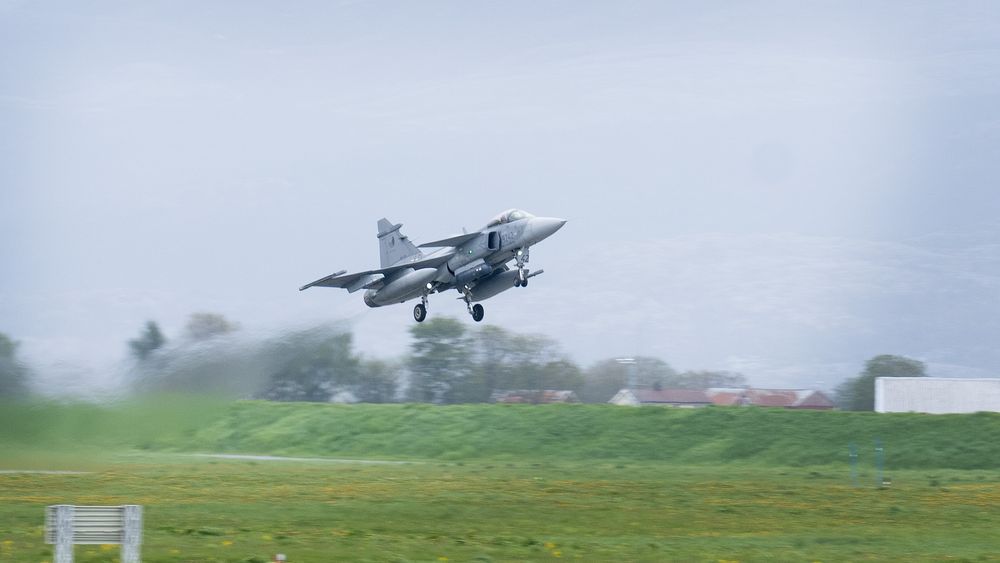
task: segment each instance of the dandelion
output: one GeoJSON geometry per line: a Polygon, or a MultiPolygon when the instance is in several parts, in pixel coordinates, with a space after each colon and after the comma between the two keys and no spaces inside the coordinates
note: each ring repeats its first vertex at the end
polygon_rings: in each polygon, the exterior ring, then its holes
{"type": "Polygon", "coordinates": [[[444,556],[439,556],[438,558],[438,562],[439,561],[445,562],[448,561],[448,558],[444,556]]]}
{"type": "Polygon", "coordinates": [[[222,545],[227,547],[232,545],[233,543],[233,541],[229,540],[225,540],[221,542],[222,545]]]}
{"type": "Polygon", "coordinates": [[[263,534],[260,538],[264,541],[270,541],[272,540],[272,536],[268,534],[263,534]]]}
{"type": "Polygon", "coordinates": [[[547,541],[544,545],[546,549],[554,549],[556,546],[556,544],[550,541],[548,543],[547,541]]]}
{"type": "Polygon", "coordinates": [[[556,550],[552,552],[552,555],[557,558],[561,558],[562,557],[562,553],[560,550],[556,550]]]}
{"type": "Polygon", "coordinates": [[[115,548],[115,545],[111,544],[101,544],[100,549],[102,551],[107,552],[105,551],[110,551],[115,548]]]}

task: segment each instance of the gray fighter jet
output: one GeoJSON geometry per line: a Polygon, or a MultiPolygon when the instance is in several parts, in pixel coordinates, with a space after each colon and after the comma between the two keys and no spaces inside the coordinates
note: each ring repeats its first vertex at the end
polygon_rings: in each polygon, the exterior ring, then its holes
{"type": "Polygon", "coordinates": [[[384,218],[377,222],[381,264],[379,269],[349,274],[341,271],[302,286],[299,291],[315,286],[343,288],[352,293],[364,289],[364,301],[371,308],[420,298],[421,302],[413,308],[414,320],[421,322],[427,317],[428,295],[455,289],[461,294],[473,319],[478,322],[484,318],[484,307],[476,302],[487,299],[513,287],[527,287],[529,279],[544,272],[540,269],[531,273],[527,267],[530,247],[550,236],[566,224],[564,219],[537,217],[515,208],[500,214],[479,231],[454,236],[416,246],[400,231],[402,224],[394,224],[384,218]],[[438,248],[428,255],[419,248],[438,248]],[[513,260],[513,268],[507,265],[513,260]]]}

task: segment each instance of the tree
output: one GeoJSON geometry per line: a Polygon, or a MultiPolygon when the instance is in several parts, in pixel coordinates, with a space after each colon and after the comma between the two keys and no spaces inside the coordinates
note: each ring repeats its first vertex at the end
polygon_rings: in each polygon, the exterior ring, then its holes
{"type": "Polygon", "coordinates": [[[386,403],[395,402],[401,376],[402,368],[399,363],[375,359],[366,359],[360,363],[360,375],[357,388],[356,397],[360,402],[375,403],[386,403]]]}
{"type": "Polygon", "coordinates": [[[564,390],[570,390],[578,392],[583,388],[585,381],[583,372],[579,366],[568,359],[563,358],[548,362],[541,366],[537,377],[539,382],[538,389],[564,390]]]}
{"type": "Polygon", "coordinates": [[[577,390],[581,388],[583,379],[579,368],[563,355],[556,340],[546,336],[534,334],[517,334],[497,326],[487,325],[475,331],[471,336],[472,341],[470,346],[472,367],[472,373],[464,380],[456,391],[456,400],[464,402],[487,402],[493,391],[508,389],[526,390],[561,389],[577,390]]]}
{"type": "Polygon", "coordinates": [[[214,313],[204,312],[200,312],[190,315],[184,331],[190,339],[196,341],[203,341],[218,336],[230,333],[238,329],[239,325],[226,319],[223,315],[214,313]]]}
{"type": "Polygon", "coordinates": [[[470,355],[469,339],[464,325],[455,319],[440,317],[415,325],[409,330],[413,338],[408,366],[410,377],[409,395],[411,400],[438,403],[449,403],[456,402],[458,392],[471,372],[472,362],[470,355]]]}
{"type": "Polygon", "coordinates": [[[835,390],[836,402],[843,410],[870,411],[874,410],[874,383],[876,377],[926,377],[926,366],[923,362],[902,356],[892,355],[880,355],[872,358],[866,362],[864,370],[856,377],[844,381],[835,390]]]}
{"type": "Polygon", "coordinates": [[[341,393],[348,393],[358,397],[357,388],[361,372],[358,358],[352,351],[353,335],[348,332],[333,334],[307,331],[288,337],[283,350],[274,354],[284,359],[276,368],[260,397],[266,399],[284,401],[305,401],[324,402],[341,393]]]}
{"type": "Polygon", "coordinates": [[[677,372],[667,363],[659,358],[643,356],[638,356],[627,362],[612,358],[599,361],[586,370],[584,374],[585,383],[580,393],[581,400],[585,402],[605,403],[619,391],[627,386],[631,375],[636,386],[646,388],[661,388],[668,387],[668,381],[677,376],[677,372]]]}
{"type": "Polygon", "coordinates": [[[19,343],[0,332],[0,398],[16,398],[26,395],[28,391],[28,370],[17,360],[17,350],[19,343]]]}
{"type": "Polygon", "coordinates": [[[160,348],[165,344],[166,340],[157,324],[151,320],[146,323],[143,331],[138,338],[129,341],[129,346],[134,356],[141,361],[145,360],[156,350],[160,348]]]}

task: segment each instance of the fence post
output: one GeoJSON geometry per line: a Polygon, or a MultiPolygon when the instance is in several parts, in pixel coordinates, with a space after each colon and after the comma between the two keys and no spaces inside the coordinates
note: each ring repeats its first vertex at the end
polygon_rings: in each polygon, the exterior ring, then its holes
{"type": "Polygon", "coordinates": [[[55,507],[56,511],[55,518],[55,548],[54,559],[55,563],[73,563],[74,516],[75,508],[73,505],[59,505],[55,507]]]}
{"type": "Polygon", "coordinates": [[[123,505],[123,521],[124,525],[121,552],[121,559],[122,563],[140,563],[140,552],[142,525],[142,507],[139,505],[123,505]]]}

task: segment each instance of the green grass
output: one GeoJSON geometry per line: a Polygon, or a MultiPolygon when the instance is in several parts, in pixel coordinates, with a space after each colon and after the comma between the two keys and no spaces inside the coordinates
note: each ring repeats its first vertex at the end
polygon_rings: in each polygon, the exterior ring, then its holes
{"type": "Polygon", "coordinates": [[[707,408],[703,409],[631,408],[602,405],[341,405],[253,402],[228,403],[172,397],[111,406],[38,404],[0,406],[0,444],[53,449],[87,447],[173,451],[235,452],[361,458],[460,460],[614,460],[655,461],[682,464],[749,464],[765,466],[802,466],[846,463],[849,443],[857,443],[862,463],[874,464],[874,439],[880,439],[885,446],[885,464],[887,469],[1000,469],[1000,414],[940,415],[797,411],[749,408],[707,408]]]}
{"type": "MultiPolygon", "coordinates": [[[[0,475],[0,561],[51,561],[51,550],[41,540],[43,506],[56,503],[99,504],[139,503],[145,506],[143,561],[267,561],[276,552],[286,553],[291,561],[556,561],[695,561],[1000,560],[995,537],[1000,515],[1000,471],[902,471],[894,473],[891,488],[852,487],[840,469],[763,468],[734,465],[711,467],[656,463],[564,462],[438,462],[389,465],[232,461],[148,453],[90,457],[84,464],[96,472],[82,475],[0,475]]],[[[77,546],[78,562],[111,561],[118,547],[77,546]]]]}
{"type": "MultiPolygon", "coordinates": [[[[579,405],[469,405],[465,406],[280,404],[163,397],[113,406],[41,403],[0,405],[0,469],[73,469],[91,472],[77,475],[0,473],[0,561],[51,561],[52,554],[41,538],[44,507],[50,504],[142,504],[145,508],[143,561],[266,561],[279,551],[294,562],[347,560],[374,561],[705,561],[1000,560],[995,537],[1000,518],[1000,415],[941,416],[736,409],[689,410],[579,405]],[[182,453],[200,451],[352,458],[412,460],[392,465],[322,462],[262,462],[193,457],[182,453]],[[876,489],[872,442],[878,436],[886,446],[891,488],[876,489]],[[861,446],[860,486],[852,486],[846,453],[851,440],[861,446]]],[[[112,561],[117,547],[77,546],[77,561],[112,561]]]]}

